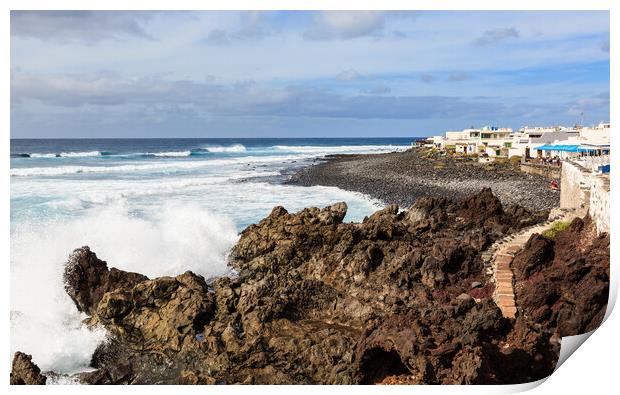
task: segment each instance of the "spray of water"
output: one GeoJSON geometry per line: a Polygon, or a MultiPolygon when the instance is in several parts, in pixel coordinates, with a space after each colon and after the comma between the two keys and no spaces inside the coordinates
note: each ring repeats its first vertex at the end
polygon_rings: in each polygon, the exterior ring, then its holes
{"type": "Polygon", "coordinates": [[[82,322],[85,316],[79,313],[63,289],[62,274],[67,256],[74,248],[87,245],[112,267],[142,273],[150,277],[179,274],[189,269],[208,278],[227,273],[226,255],[238,237],[233,222],[224,217],[214,215],[195,204],[172,203],[163,205],[160,210],[147,218],[134,215],[123,202],[113,205],[93,210],[76,219],[59,221],[43,225],[25,222],[16,227],[11,234],[11,354],[19,350],[33,355],[34,361],[44,370],[52,369],[61,373],[70,373],[86,369],[94,350],[99,343],[105,340],[106,334],[102,329],[89,330],[82,322]]]}

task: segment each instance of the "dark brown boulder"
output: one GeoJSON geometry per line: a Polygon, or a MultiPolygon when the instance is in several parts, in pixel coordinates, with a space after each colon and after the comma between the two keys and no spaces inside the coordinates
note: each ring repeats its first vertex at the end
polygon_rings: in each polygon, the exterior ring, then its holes
{"type": "MultiPolygon", "coordinates": [[[[110,332],[111,338],[95,350],[91,363],[98,370],[79,374],[78,378],[81,382],[89,384],[145,384],[163,383],[172,384],[187,383],[194,377],[187,372],[194,372],[195,366],[204,356],[202,348],[205,343],[205,327],[213,317],[215,308],[214,294],[210,291],[203,277],[189,271],[176,277],[162,277],[140,282],[130,289],[119,288],[104,294],[88,322],[91,326],[103,325],[110,332]],[[180,375],[186,369],[185,376],[180,375]]],[[[196,373],[199,383],[207,383],[200,374],[196,373]]]]}
{"type": "Polygon", "coordinates": [[[478,304],[465,294],[455,298],[453,305],[447,306],[437,305],[421,311],[411,311],[406,314],[385,317],[367,329],[356,350],[357,378],[360,382],[369,384],[382,382],[388,377],[395,376],[419,383],[434,384],[472,384],[490,381],[488,362],[482,346],[491,347],[493,343],[502,339],[506,332],[506,323],[496,305],[488,300],[478,304]]]}
{"type": "Polygon", "coordinates": [[[183,349],[196,347],[198,343],[195,338],[196,334],[203,332],[204,327],[214,315],[214,295],[210,293],[203,277],[189,271],[176,277],[162,277],[137,283],[132,289],[119,288],[104,294],[89,321],[90,325],[103,324],[114,334],[133,346],[148,351],[165,353],[178,352],[183,349]]]}
{"type": "Polygon", "coordinates": [[[545,266],[551,263],[554,258],[554,242],[551,240],[539,234],[533,234],[524,247],[512,263],[512,267],[520,276],[527,277],[531,276],[535,272],[537,272],[545,268],[545,266]]]}
{"type": "Polygon", "coordinates": [[[596,230],[590,218],[582,219],[576,218],[566,230],[557,233],[553,240],[539,235],[533,235],[520,253],[515,256],[512,264],[515,269],[517,303],[530,319],[553,331],[557,331],[560,336],[567,336],[581,334],[597,328],[604,316],[607,306],[609,286],[610,239],[608,234],[596,235],[596,230]]]}
{"type": "Polygon", "coordinates": [[[73,251],[68,260],[65,266],[64,276],[65,290],[77,306],[78,310],[86,313],[92,315],[99,302],[105,293],[118,289],[129,289],[134,285],[149,278],[139,273],[126,272],[115,268],[108,269],[106,262],[98,259],[95,253],[91,252],[88,246],[84,246],[73,251]]]}
{"type": "Polygon", "coordinates": [[[488,220],[495,220],[500,219],[505,214],[500,200],[492,192],[491,188],[483,188],[480,193],[462,199],[459,203],[459,207],[458,214],[463,217],[472,219],[481,225],[488,220]]]}
{"type": "Polygon", "coordinates": [[[43,385],[46,383],[47,377],[41,374],[41,372],[38,366],[32,362],[32,356],[18,351],[15,353],[12,364],[12,369],[10,375],[10,385],[43,385]]]}

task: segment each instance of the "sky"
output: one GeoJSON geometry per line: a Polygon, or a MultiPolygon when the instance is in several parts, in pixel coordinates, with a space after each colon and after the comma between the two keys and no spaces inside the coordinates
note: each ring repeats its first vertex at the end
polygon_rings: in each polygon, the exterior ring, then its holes
{"type": "Polygon", "coordinates": [[[591,124],[609,120],[609,12],[603,11],[241,11],[11,11],[11,138],[227,137],[404,137],[437,135],[446,131],[486,125],[517,128],[527,126],[591,124]]]}

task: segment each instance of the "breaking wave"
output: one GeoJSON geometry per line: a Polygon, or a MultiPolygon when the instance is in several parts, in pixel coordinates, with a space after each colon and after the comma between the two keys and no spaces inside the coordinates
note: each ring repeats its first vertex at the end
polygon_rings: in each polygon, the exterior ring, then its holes
{"type": "Polygon", "coordinates": [[[246,148],[244,145],[240,144],[233,144],[235,145],[227,146],[213,146],[201,148],[204,150],[208,152],[216,153],[229,152],[246,152],[246,148]]]}
{"type": "Polygon", "coordinates": [[[45,167],[11,168],[10,173],[11,177],[20,176],[58,176],[82,173],[117,173],[126,172],[147,171],[151,172],[164,171],[170,172],[203,167],[208,166],[210,162],[202,162],[198,163],[188,162],[180,163],[164,163],[142,164],[133,164],[110,166],[79,166],[71,165],[67,166],[45,167]]]}
{"type": "Polygon", "coordinates": [[[208,146],[178,151],[146,152],[136,152],[120,153],[100,151],[72,152],[48,153],[15,153],[10,156],[14,158],[84,158],[88,157],[129,158],[176,158],[214,154],[257,152],[267,153],[272,152],[289,152],[303,154],[313,154],[317,155],[339,153],[364,153],[400,151],[410,148],[408,145],[344,145],[340,146],[300,145],[276,145],[268,147],[247,149],[243,144],[234,144],[227,146],[208,146]]]}
{"type": "Polygon", "coordinates": [[[179,151],[181,152],[175,151],[168,152],[148,153],[144,155],[148,156],[151,155],[157,157],[186,157],[191,155],[193,153],[192,152],[188,150],[186,151],[179,151]]]}
{"type": "Polygon", "coordinates": [[[180,274],[189,269],[208,278],[228,273],[226,261],[227,253],[238,238],[235,226],[227,217],[215,215],[196,204],[168,203],[150,219],[138,218],[122,203],[91,211],[83,217],[71,220],[65,219],[52,224],[54,233],[37,222],[20,224],[11,235],[11,355],[17,350],[30,354],[43,371],[51,369],[60,373],[73,373],[87,368],[94,350],[107,337],[103,329],[90,330],[81,322],[84,318],[64,291],[62,275],[67,257],[74,248],[88,244],[99,258],[120,269],[139,272],[151,277],[180,274]]]}
{"type": "Polygon", "coordinates": [[[31,158],[69,158],[88,157],[92,157],[103,156],[102,152],[98,151],[89,151],[87,152],[71,152],[49,153],[21,153],[12,155],[12,157],[31,158]]]}
{"type": "Polygon", "coordinates": [[[140,172],[163,173],[173,173],[222,165],[257,164],[277,163],[289,160],[301,159],[296,155],[290,155],[286,156],[273,156],[269,157],[249,156],[224,159],[225,158],[200,161],[172,161],[148,163],[136,162],[137,163],[103,166],[82,166],[76,165],[45,167],[31,167],[11,168],[10,173],[11,177],[43,176],[59,176],[83,173],[127,173],[140,172]]]}
{"type": "Polygon", "coordinates": [[[315,154],[328,153],[337,153],[366,152],[370,153],[375,152],[384,152],[401,151],[410,148],[410,146],[396,145],[356,145],[334,146],[303,146],[281,145],[276,145],[272,147],[277,150],[294,152],[315,154]]]}

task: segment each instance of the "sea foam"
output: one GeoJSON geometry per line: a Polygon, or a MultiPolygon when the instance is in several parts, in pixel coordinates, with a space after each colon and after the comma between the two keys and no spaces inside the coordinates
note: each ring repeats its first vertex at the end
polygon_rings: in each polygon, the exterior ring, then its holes
{"type": "Polygon", "coordinates": [[[62,157],[94,157],[101,156],[101,152],[99,151],[90,151],[86,152],[64,152],[60,153],[61,158],[62,157]]]}
{"type": "Polygon", "coordinates": [[[147,172],[157,173],[160,172],[170,173],[210,167],[226,165],[245,164],[262,164],[282,162],[289,160],[303,159],[304,155],[289,155],[287,156],[275,156],[271,157],[247,156],[238,158],[218,159],[213,159],[201,161],[188,161],[184,160],[164,161],[149,163],[142,161],[133,162],[129,164],[114,164],[106,166],[99,165],[91,166],[84,166],[74,165],[47,167],[32,167],[10,168],[10,175],[14,177],[41,176],[58,176],[85,173],[124,173],[147,172]]]}
{"type": "Polygon", "coordinates": [[[89,151],[87,152],[72,152],[50,153],[33,153],[29,154],[29,158],[51,158],[58,157],[67,158],[90,157],[96,157],[102,155],[100,151],[89,151]]]}
{"type": "Polygon", "coordinates": [[[152,155],[158,157],[186,157],[191,155],[191,151],[187,150],[188,151],[182,151],[162,152],[145,154],[148,155],[152,155]]]}
{"type": "Polygon", "coordinates": [[[235,145],[227,146],[214,146],[204,147],[203,149],[208,150],[206,151],[216,153],[225,152],[244,152],[246,151],[246,147],[244,145],[240,144],[233,144],[235,145]]]}
{"type": "Polygon", "coordinates": [[[276,145],[272,147],[277,150],[292,152],[318,154],[349,153],[376,153],[383,152],[402,151],[410,148],[410,146],[396,145],[353,145],[331,146],[305,146],[283,145],[276,145]]]}
{"type": "Polygon", "coordinates": [[[195,204],[170,203],[165,205],[150,219],[139,218],[121,203],[115,205],[92,211],[77,219],[60,221],[52,224],[20,223],[11,235],[11,355],[18,350],[33,355],[33,360],[44,370],[53,369],[60,373],[70,373],[86,369],[96,346],[105,339],[106,333],[102,329],[90,330],[81,323],[83,318],[64,291],[62,277],[64,263],[72,249],[88,244],[99,258],[107,261],[110,267],[139,272],[151,277],[179,274],[191,270],[206,277],[227,274],[226,255],[238,237],[234,224],[225,217],[214,215],[195,204]]]}

